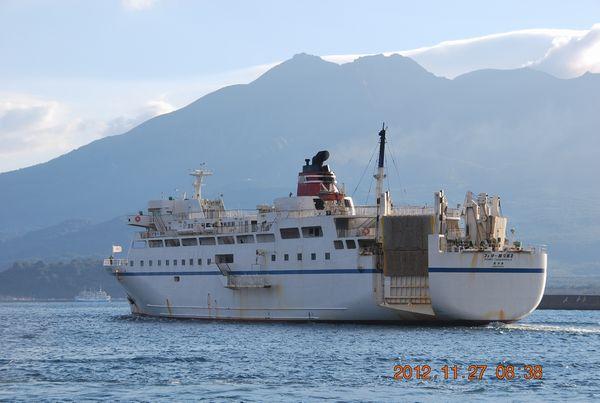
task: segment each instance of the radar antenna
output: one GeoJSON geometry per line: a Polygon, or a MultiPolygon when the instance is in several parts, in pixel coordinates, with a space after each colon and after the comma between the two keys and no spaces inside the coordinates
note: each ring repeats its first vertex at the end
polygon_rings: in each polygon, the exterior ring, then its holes
{"type": "Polygon", "coordinates": [[[204,177],[213,175],[213,172],[204,168],[205,163],[201,163],[199,169],[195,169],[189,174],[195,178],[193,185],[194,187],[194,194],[193,198],[202,201],[201,192],[202,183],[204,177]]]}

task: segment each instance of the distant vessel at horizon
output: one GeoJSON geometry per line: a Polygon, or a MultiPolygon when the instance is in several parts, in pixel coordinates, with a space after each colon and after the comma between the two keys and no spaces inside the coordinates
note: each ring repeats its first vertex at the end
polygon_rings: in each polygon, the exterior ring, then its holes
{"type": "MultiPolygon", "coordinates": [[[[141,315],[186,318],[246,320],[388,322],[434,321],[455,322],[511,322],[529,315],[540,303],[546,283],[547,252],[544,246],[524,246],[506,232],[507,218],[501,213],[500,197],[467,192],[463,205],[451,208],[442,189],[434,193],[433,207],[394,206],[389,191],[384,190],[386,127],[379,132],[379,156],[376,168],[376,205],[358,206],[337,183],[335,174],[326,163],[330,152],[320,151],[311,159],[307,158],[298,175],[297,194],[275,199],[272,204],[258,205],[254,211],[226,211],[223,199],[203,199],[201,191],[203,178],[213,173],[203,169],[193,171],[194,193],[193,198],[150,200],[147,211],[128,216],[128,224],[142,229],[131,242],[126,258],[110,257],[103,264],[126,290],[132,313],[141,315]]],[[[121,246],[112,251],[120,254],[121,246]]]]}
{"type": "Polygon", "coordinates": [[[74,299],[75,301],[80,302],[111,302],[111,296],[105,291],[101,287],[97,290],[91,290],[86,289],[80,292],[74,299]]]}

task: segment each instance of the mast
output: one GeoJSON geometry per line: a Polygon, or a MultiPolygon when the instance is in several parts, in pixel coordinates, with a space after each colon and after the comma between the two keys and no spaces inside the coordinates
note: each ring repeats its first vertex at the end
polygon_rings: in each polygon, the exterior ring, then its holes
{"type": "Polygon", "coordinates": [[[386,214],[386,206],[387,204],[385,195],[383,190],[384,186],[385,170],[384,160],[385,156],[386,130],[384,122],[379,133],[380,140],[379,149],[379,153],[377,174],[373,176],[377,180],[376,187],[376,204],[377,208],[376,229],[376,238],[380,241],[382,237],[380,233],[380,216],[386,214]]]}
{"type": "Polygon", "coordinates": [[[194,194],[193,198],[198,200],[200,202],[202,201],[201,194],[201,188],[204,176],[209,176],[213,174],[211,171],[203,169],[195,169],[197,170],[193,170],[190,174],[191,176],[195,177],[195,180],[193,184],[194,188],[194,194]]]}

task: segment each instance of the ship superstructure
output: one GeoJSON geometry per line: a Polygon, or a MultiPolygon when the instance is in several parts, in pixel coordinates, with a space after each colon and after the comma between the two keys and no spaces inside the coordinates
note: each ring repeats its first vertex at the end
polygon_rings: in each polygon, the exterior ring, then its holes
{"type": "Polygon", "coordinates": [[[481,322],[518,320],[533,311],[540,302],[545,285],[547,254],[544,247],[523,247],[520,242],[506,238],[507,219],[501,214],[500,197],[468,193],[461,208],[450,208],[443,190],[435,193],[433,207],[398,207],[393,205],[388,191],[384,191],[386,128],[379,132],[379,157],[376,175],[376,205],[358,207],[338,184],[334,173],[326,163],[330,153],[321,150],[311,159],[306,159],[298,177],[297,194],[275,199],[272,204],[259,205],[255,211],[226,210],[222,199],[210,200],[202,198],[203,178],[213,173],[204,169],[194,170],[194,194],[192,198],[152,200],[146,210],[128,217],[128,224],[140,228],[125,257],[106,259],[104,264],[126,290],[133,314],[210,319],[390,322],[401,321],[466,321],[481,322]]]}

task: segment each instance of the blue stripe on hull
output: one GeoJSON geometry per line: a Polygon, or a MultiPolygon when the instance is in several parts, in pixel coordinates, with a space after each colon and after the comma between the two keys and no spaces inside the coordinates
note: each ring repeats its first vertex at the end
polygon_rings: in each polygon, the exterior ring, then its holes
{"type": "MultiPolygon", "coordinates": [[[[291,270],[271,270],[255,271],[243,270],[230,272],[233,275],[298,275],[321,274],[353,274],[376,273],[381,273],[381,271],[373,269],[293,269],[291,270]]],[[[545,270],[541,268],[455,268],[429,267],[429,273],[496,273],[494,274],[515,273],[544,273],[545,270]]],[[[112,273],[113,275],[126,276],[192,276],[215,275],[223,275],[220,271],[158,271],[156,272],[126,272],[112,273]]]]}
{"type": "MultiPolygon", "coordinates": [[[[292,270],[279,270],[257,271],[231,271],[231,275],[286,275],[309,274],[353,274],[378,273],[381,271],[374,269],[303,269],[294,269],[292,270]]],[[[113,275],[126,276],[175,276],[214,275],[222,275],[221,271],[180,271],[176,272],[124,272],[112,273],[113,275]]]]}
{"type": "Polygon", "coordinates": [[[430,273],[493,273],[497,274],[512,273],[544,273],[546,269],[540,268],[456,268],[434,267],[430,267],[429,270],[430,273]]]}

